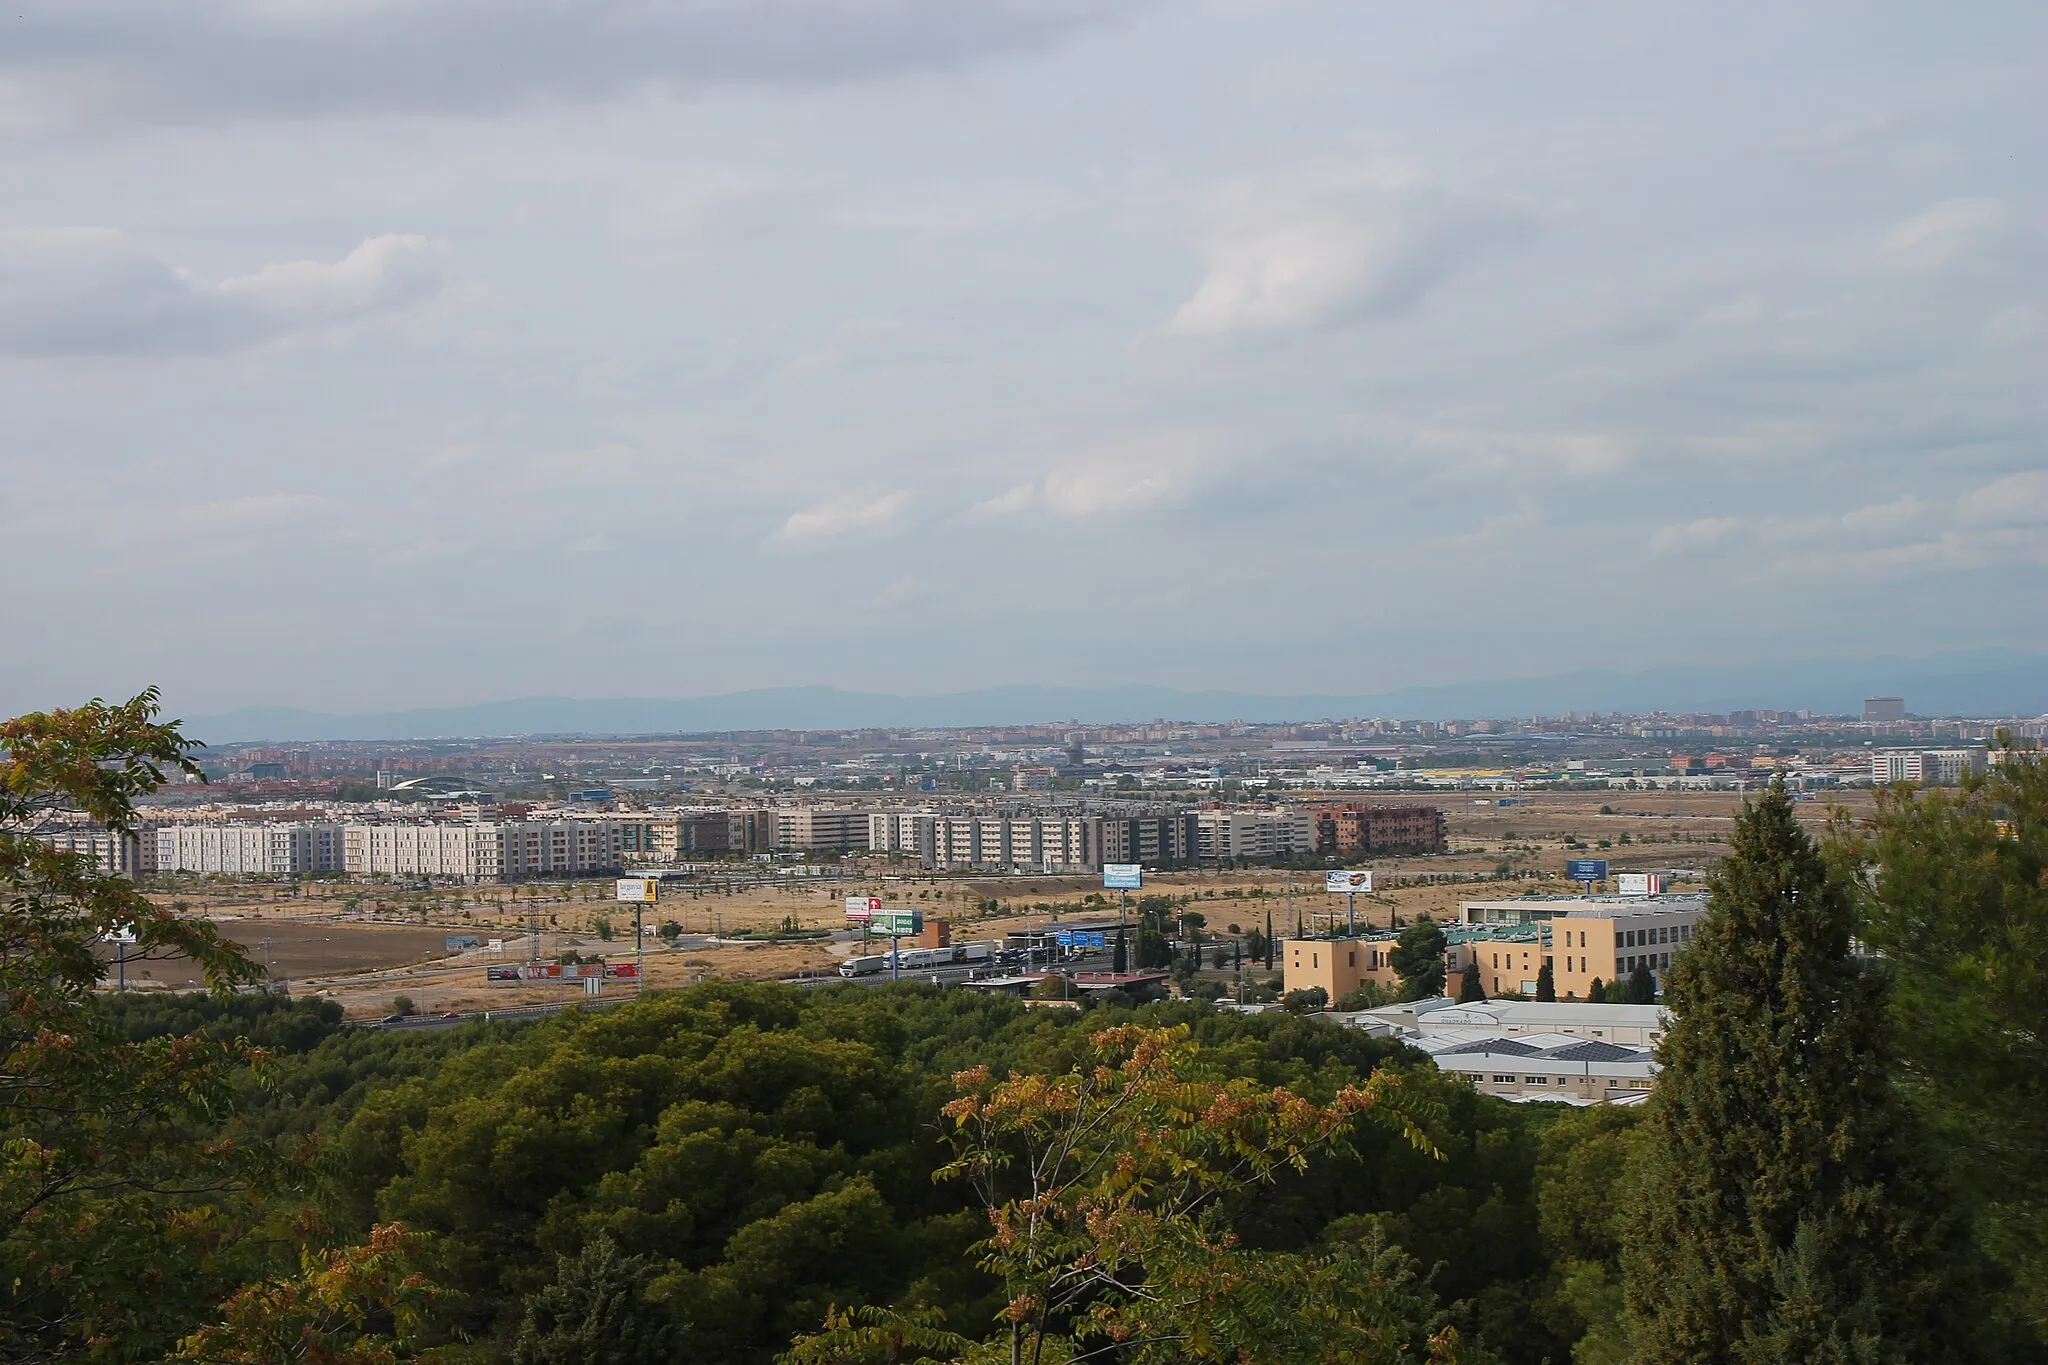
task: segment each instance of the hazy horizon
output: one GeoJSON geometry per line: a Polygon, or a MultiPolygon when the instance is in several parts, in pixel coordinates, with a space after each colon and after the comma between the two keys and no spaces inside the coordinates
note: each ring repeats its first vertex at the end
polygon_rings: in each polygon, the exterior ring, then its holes
{"type": "Polygon", "coordinates": [[[0,610],[0,714],[158,685],[184,715],[268,704],[350,714],[538,695],[700,697],[779,685],[932,696],[1017,682],[1327,695],[1726,660],[1925,656],[2028,643],[2048,617],[2043,127],[2048,13],[2035,5],[1479,5],[987,3],[530,6],[27,2],[8,20],[0,77],[0,573],[23,586],[0,610]]]}

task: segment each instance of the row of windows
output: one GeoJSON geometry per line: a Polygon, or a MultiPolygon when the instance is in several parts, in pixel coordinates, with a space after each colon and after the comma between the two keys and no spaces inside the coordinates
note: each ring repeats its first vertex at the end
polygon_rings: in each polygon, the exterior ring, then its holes
{"type": "Polygon", "coordinates": [[[1616,948],[1620,949],[1689,942],[1693,925],[1685,924],[1619,932],[1616,935],[1616,948]]]}

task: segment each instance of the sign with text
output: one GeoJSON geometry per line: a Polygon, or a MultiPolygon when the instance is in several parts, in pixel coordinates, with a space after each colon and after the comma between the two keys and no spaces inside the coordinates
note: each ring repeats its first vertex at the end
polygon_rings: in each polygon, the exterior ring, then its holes
{"type": "Polygon", "coordinates": [[[1107,932],[1062,930],[1057,932],[1056,941],[1061,947],[1090,948],[1102,948],[1107,946],[1107,932]]]}
{"type": "Polygon", "coordinates": [[[1609,863],[1602,859],[1570,859],[1565,863],[1565,875],[1568,879],[1589,882],[1602,880],[1607,878],[1609,863]]]}
{"type": "Polygon", "coordinates": [[[1330,894],[1370,894],[1373,890],[1373,873],[1368,870],[1329,871],[1326,878],[1326,892],[1330,894]]]}
{"type": "Polygon", "coordinates": [[[1619,873],[1617,877],[1617,889],[1621,895],[1643,897],[1662,894],[1664,887],[1664,878],[1662,873],[1619,873]]]}
{"type": "Polygon", "coordinates": [[[849,896],[844,899],[846,917],[850,920],[861,921],[870,920],[874,913],[883,909],[883,900],[878,897],[849,896]]]}
{"type": "Polygon", "coordinates": [[[657,900],[659,882],[655,877],[639,878],[621,878],[616,881],[616,901],[626,903],[651,903],[657,900]]]}
{"type": "Polygon", "coordinates": [[[1130,863],[1103,864],[1103,885],[1105,889],[1142,889],[1142,868],[1140,864],[1130,863]]]}
{"type": "Polygon", "coordinates": [[[893,937],[920,934],[923,928],[923,916],[920,910],[877,910],[870,911],[867,923],[872,932],[893,937]]]}

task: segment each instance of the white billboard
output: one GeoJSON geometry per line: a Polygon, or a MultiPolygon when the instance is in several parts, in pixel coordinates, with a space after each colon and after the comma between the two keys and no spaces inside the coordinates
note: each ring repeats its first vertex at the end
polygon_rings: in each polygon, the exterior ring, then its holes
{"type": "Polygon", "coordinates": [[[857,921],[868,920],[883,908],[883,900],[878,897],[849,896],[845,898],[845,912],[848,919],[857,921]]]}
{"type": "Polygon", "coordinates": [[[1142,868],[1140,864],[1130,863],[1114,863],[1102,865],[1104,889],[1142,889],[1142,868]]]}
{"type": "Polygon", "coordinates": [[[634,878],[621,878],[616,881],[616,900],[620,902],[646,903],[657,901],[658,878],[634,878]]]}
{"type": "Polygon", "coordinates": [[[1373,889],[1373,873],[1369,870],[1346,870],[1328,872],[1326,880],[1326,892],[1330,894],[1370,894],[1373,889]]]}
{"type": "Polygon", "coordinates": [[[1648,896],[1662,894],[1664,887],[1664,878],[1662,873],[1619,873],[1616,878],[1619,894],[1626,896],[1648,896]]]}

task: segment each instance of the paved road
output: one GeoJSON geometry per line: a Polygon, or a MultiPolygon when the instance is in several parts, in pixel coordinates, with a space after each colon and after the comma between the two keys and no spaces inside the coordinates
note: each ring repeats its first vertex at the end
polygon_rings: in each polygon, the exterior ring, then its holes
{"type": "MultiPolygon", "coordinates": [[[[901,980],[943,985],[958,985],[980,976],[1013,974],[1045,969],[1043,962],[1034,967],[1021,964],[992,968],[987,962],[902,970],[901,980]]],[[[843,978],[835,974],[784,978],[787,984],[810,986],[830,984],[846,980],[869,986],[888,984],[893,978],[885,971],[852,978],[843,978]]],[[[1108,971],[1112,964],[1112,953],[1104,951],[1087,953],[1068,958],[1060,966],[1069,971],[1108,971]]]]}

